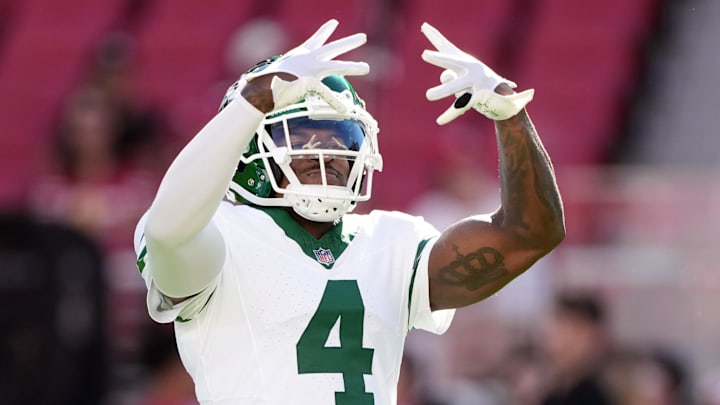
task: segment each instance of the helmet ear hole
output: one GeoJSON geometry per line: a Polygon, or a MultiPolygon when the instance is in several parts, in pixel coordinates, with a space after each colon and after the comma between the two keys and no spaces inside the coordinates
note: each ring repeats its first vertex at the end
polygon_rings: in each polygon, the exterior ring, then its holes
{"type": "Polygon", "coordinates": [[[269,197],[272,192],[272,187],[267,177],[266,169],[256,164],[246,164],[240,163],[233,177],[233,182],[239,185],[254,194],[260,197],[269,197]]]}

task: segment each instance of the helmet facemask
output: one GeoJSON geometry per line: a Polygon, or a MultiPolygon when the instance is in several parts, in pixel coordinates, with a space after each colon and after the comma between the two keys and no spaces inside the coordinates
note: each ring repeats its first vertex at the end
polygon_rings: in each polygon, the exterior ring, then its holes
{"type": "Polygon", "coordinates": [[[378,124],[365,110],[362,102],[347,81],[339,76],[331,76],[323,81],[332,89],[337,92],[347,108],[346,112],[340,113],[315,94],[307,94],[304,100],[268,114],[259,126],[255,137],[242,157],[230,188],[231,192],[241,199],[253,204],[264,206],[289,206],[299,215],[309,220],[319,222],[333,222],[354,209],[358,202],[368,200],[371,196],[373,171],[382,169],[382,160],[377,147],[378,124]],[[294,172],[297,167],[303,167],[299,173],[294,172]]]}

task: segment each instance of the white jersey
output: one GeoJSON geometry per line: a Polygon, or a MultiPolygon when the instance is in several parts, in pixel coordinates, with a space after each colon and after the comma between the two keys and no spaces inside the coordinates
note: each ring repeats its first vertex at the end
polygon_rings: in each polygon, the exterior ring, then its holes
{"type": "Polygon", "coordinates": [[[397,383],[406,333],[415,327],[442,334],[451,322],[454,310],[430,312],[427,264],[430,250],[439,232],[421,218],[395,212],[375,211],[367,215],[347,214],[339,225],[318,240],[306,233],[283,209],[236,206],[223,202],[213,219],[224,236],[227,252],[223,268],[215,284],[192,298],[174,306],[164,299],[152,282],[152,252],[147,251],[141,233],[144,221],[139,222],[136,240],[139,267],[148,287],[148,311],[157,322],[175,322],[176,339],[181,359],[195,383],[198,400],[203,404],[395,404],[397,383]]]}

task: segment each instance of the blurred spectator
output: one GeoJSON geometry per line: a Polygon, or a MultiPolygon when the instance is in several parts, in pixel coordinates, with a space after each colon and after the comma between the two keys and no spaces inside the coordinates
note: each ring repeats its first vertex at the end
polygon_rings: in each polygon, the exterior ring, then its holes
{"type": "Polygon", "coordinates": [[[167,141],[162,119],[155,109],[144,102],[136,94],[135,82],[132,75],[132,65],[134,61],[134,42],[130,35],[123,32],[114,32],[107,35],[101,43],[96,52],[94,61],[88,74],[88,83],[102,89],[106,95],[107,101],[117,117],[116,123],[118,132],[116,146],[118,155],[124,160],[133,162],[133,164],[157,171],[164,171],[166,161],[170,160],[170,156],[164,156],[163,142],[167,141]]]}
{"type": "Polygon", "coordinates": [[[640,396],[639,400],[633,405],[689,405],[693,403],[690,387],[687,368],[683,360],[678,355],[666,350],[652,350],[645,355],[636,370],[637,385],[640,396]]]}
{"type": "Polygon", "coordinates": [[[668,350],[658,349],[635,350],[627,349],[613,354],[607,363],[605,375],[610,386],[617,404],[622,405],[690,405],[695,403],[687,367],[682,358],[668,350]]]}
{"type": "Polygon", "coordinates": [[[549,386],[547,392],[542,401],[541,405],[606,405],[612,403],[611,394],[601,375],[602,363],[608,353],[610,345],[608,329],[604,306],[598,298],[591,294],[580,292],[563,292],[557,296],[554,309],[542,331],[541,346],[547,358],[549,386]]]}
{"type": "Polygon", "coordinates": [[[62,114],[55,142],[44,177],[37,182],[31,201],[31,208],[41,218],[68,223],[96,238],[107,248],[128,244],[128,238],[132,239],[133,225],[151,199],[156,175],[137,164],[132,153],[126,150],[121,135],[119,123],[122,117],[115,108],[109,95],[103,88],[93,85],[83,85],[69,99],[62,114]]]}
{"type": "Polygon", "coordinates": [[[102,271],[104,264],[101,252],[96,243],[73,228],[57,224],[44,224],[24,215],[1,214],[0,219],[0,285],[3,303],[0,313],[0,393],[0,403],[8,405],[97,405],[104,394],[108,379],[104,302],[105,288],[102,271]]]}
{"type": "Polygon", "coordinates": [[[106,249],[126,248],[131,249],[134,224],[154,195],[153,191],[165,167],[160,120],[150,108],[142,104],[135,96],[130,66],[133,61],[132,42],[129,36],[120,31],[107,35],[100,43],[86,78],[66,100],[55,128],[54,149],[50,151],[50,163],[45,178],[40,181],[34,202],[38,214],[71,223],[91,235],[97,237],[106,249]]]}
{"type": "Polygon", "coordinates": [[[530,341],[517,344],[517,346],[512,348],[500,368],[500,373],[507,387],[508,395],[507,405],[536,405],[540,404],[547,382],[546,367],[545,360],[535,343],[530,341]]]}
{"type": "Polygon", "coordinates": [[[47,165],[34,185],[29,208],[40,220],[70,225],[91,237],[101,246],[106,264],[104,277],[107,281],[108,292],[105,296],[106,302],[112,374],[128,374],[115,369],[122,368],[137,344],[137,322],[144,317],[144,284],[137,278],[132,242],[135,223],[152,200],[159,176],[136,152],[138,147],[132,142],[128,143],[124,131],[128,129],[121,125],[125,117],[107,88],[93,83],[81,85],[68,99],[62,111],[47,165]]]}

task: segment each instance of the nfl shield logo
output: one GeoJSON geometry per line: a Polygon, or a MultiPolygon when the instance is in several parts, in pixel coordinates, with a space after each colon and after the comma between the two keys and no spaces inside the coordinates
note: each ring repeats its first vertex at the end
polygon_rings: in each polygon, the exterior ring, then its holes
{"type": "Polygon", "coordinates": [[[331,264],[335,261],[334,257],[332,253],[329,249],[319,248],[321,249],[313,250],[313,251],[318,262],[325,265],[331,264]]]}

